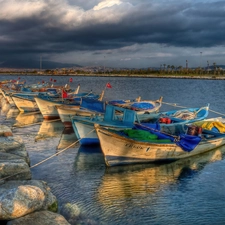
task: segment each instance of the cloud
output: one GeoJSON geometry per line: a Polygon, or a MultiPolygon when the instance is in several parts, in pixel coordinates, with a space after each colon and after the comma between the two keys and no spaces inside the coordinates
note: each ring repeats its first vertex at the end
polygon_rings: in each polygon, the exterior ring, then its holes
{"type": "Polygon", "coordinates": [[[123,3],[119,0],[106,0],[101,2],[99,4],[93,8],[93,10],[100,10],[107,7],[111,7],[115,5],[119,5],[123,3]]]}
{"type": "MultiPolygon", "coordinates": [[[[124,58],[133,58],[130,54],[134,54],[141,59],[149,57],[146,49],[152,51],[151,46],[158,46],[159,48],[154,47],[154,55],[158,60],[163,58],[174,60],[174,55],[181,55],[188,49],[190,54],[198,56],[200,51],[204,52],[211,56],[215,55],[224,54],[225,37],[225,27],[224,16],[225,2],[213,0],[208,1],[200,0],[193,1],[189,0],[180,1],[176,0],[163,1],[161,0],[108,0],[103,1],[99,0],[74,1],[70,0],[0,0],[0,46],[2,54],[4,58],[13,59],[17,57],[29,58],[34,57],[39,58],[40,54],[44,55],[50,59],[55,58],[57,54],[62,57],[66,55],[76,58],[76,52],[84,53],[86,57],[83,61],[89,63],[94,55],[109,54],[113,57],[124,58]],[[160,46],[165,46],[162,50],[160,46]],[[144,57],[139,57],[142,53],[144,57]]],[[[0,56],[0,61],[5,61],[2,56],[0,56]]]]}

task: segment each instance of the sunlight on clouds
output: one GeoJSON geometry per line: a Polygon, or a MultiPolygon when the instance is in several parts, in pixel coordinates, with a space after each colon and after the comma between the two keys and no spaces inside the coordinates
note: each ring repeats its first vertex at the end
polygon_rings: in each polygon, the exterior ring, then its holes
{"type": "Polygon", "coordinates": [[[101,2],[93,8],[89,10],[85,10],[79,7],[74,5],[70,5],[67,0],[6,0],[0,0],[1,7],[0,8],[0,19],[16,22],[17,20],[24,19],[28,21],[35,18],[38,21],[42,21],[42,26],[50,28],[59,27],[68,30],[91,26],[91,25],[101,23],[118,23],[124,15],[128,13],[129,6],[133,7],[127,2],[123,3],[119,0],[106,0],[101,2]],[[117,9],[110,7],[114,5],[121,6],[117,9]],[[106,10],[99,10],[104,8],[106,10]]]}
{"type": "Polygon", "coordinates": [[[12,0],[8,0],[6,1],[0,1],[1,6],[0,11],[0,19],[11,20],[13,20],[21,18],[29,17],[40,12],[43,9],[47,7],[44,1],[22,1],[12,0]]]}
{"type": "Polygon", "coordinates": [[[123,3],[119,0],[106,0],[101,2],[99,4],[93,8],[93,10],[100,10],[104,8],[111,7],[115,5],[119,5],[123,3]]]}

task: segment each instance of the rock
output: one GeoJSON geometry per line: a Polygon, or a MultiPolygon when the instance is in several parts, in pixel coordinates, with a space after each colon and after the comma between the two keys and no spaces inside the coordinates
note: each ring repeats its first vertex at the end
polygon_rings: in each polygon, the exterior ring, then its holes
{"type": "Polygon", "coordinates": [[[9,137],[1,137],[0,135],[0,152],[13,154],[21,157],[24,158],[27,163],[30,164],[30,160],[23,141],[20,137],[13,137],[15,136],[9,137]]]}
{"type": "Polygon", "coordinates": [[[24,158],[17,156],[13,154],[5,153],[0,152],[0,179],[2,178],[6,178],[6,180],[16,180],[20,179],[27,180],[31,179],[31,172],[29,166],[25,160],[24,159],[24,158]]]}
{"type": "Polygon", "coordinates": [[[64,203],[60,209],[60,214],[62,214],[67,220],[69,222],[72,224],[77,224],[78,220],[80,220],[81,212],[81,211],[77,205],[72,203],[66,203],[65,205],[64,203]]]}
{"type": "Polygon", "coordinates": [[[8,137],[9,136],[13,136],[11,129],[7,126],[3,125],[0,125],[0,136],[8,137]]]}
{"type": "Polygon", "coordinates": [[[63,216],[60,215],[49,211],[38,211],[40,212],[35,212],[25,216],[8,222],[7,225],[45,225],[70,225],[63,216]]]}
{"type": "Polygon", "coordinates": [[[50,208],[54,206],[57,208],[57,202],[56,198],[50,191],[50,189],[45,182],[41,181],[33,180],[27,181],[11,181],[7,182],[1,186],[0,191],[0,220],[10,220],[15,219],[36,211],[50,208]]]}

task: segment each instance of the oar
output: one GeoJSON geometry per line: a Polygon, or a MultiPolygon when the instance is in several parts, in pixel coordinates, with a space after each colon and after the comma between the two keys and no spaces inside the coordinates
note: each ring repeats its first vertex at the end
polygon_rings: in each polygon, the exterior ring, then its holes
{"type": "Polygon", "coordinates": [[[172,137],[173,138],[172,141],[173,141],[185,151],[189,152],[193,150],[199,143],[201,141],[201,137],[197,136],[194,136],[182,134],[178,136],[172,135],[165,132],[160,131],[150,127],[146,126],[142,124],[135,123],[135,125],[143,128],[146,130],[153,131],[153,132],[161,134],[161,137],[163,137],[163,135],[166,135],[168,139],[168,137],[172,137]]]}

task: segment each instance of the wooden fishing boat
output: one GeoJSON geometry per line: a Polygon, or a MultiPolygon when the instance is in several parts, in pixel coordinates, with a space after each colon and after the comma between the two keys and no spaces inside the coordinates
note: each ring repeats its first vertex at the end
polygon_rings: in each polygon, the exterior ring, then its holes
{"type": "Polygon", "coordinates": [[[56,106],[68,105],[79,108],[81,103],[81,99],[84,97],[92,99],[97,99],[101,98],[101,94],[85,93],[81,93],[74,95],[70,98],[65,98],[51,99],[43,97],[40,97],[38,96],[34,98],[42,114],[45,119],[58,119],[60,118],[56,106]]]}
{"type": "Polygon", "coordinates": [[[189,123],[200,120],[204,119],[208,116],[208,112],[209,106],[198,108],[189,108],[176,110],[165,112],[157,113],[141,114],[137,114],[136,111],[111,105],[106,105],[106,111],[104,116],[96,115],[93,117],[77,116],[71,117],[73,127],[76,134],[81,143],[86,145],[95,143],[95,144],[99,143],[98,137],[94,129],[94,123],[104,126],[110,127],[116,129],[127,128],[131,128],[134,126],[134,122],[143,123],[143,125],[152,127],[169,133],[174,132],[179,127],[183,124],[189,123]],[[188,113],[192,117],[186,117],[186,120],[182,118],[176,118],[175,115],[185,115],[188,113]],[[163,122],[159,123],[161,118],[166,118],[168,122],[169,118],[171,123],[165,123],[163,122]]]}
{"type": "Polygon", "coordinates": [[[33,99],[27,99],[19,96],[13,95],[12,94],[12,99],[14,102],[16,106],[19,110],[21,112],[32,112],[39,111],[39,108],[35,100],[33,99]]]}
{"type": "Polygon", "coordinates": [[[71,118],[73,116],[80,116],[89,117],[97,115],[102,115],[105,111],[105,102],[102,101],[97,99],[87,98],[83,97],[81,101],[81,104],[77,106],[69,105],[57,105],[56,108],[58,112],[60,118],[65,127],[72,127],[72,123],[71,118]]]}
{"type": "Polygon", "coordinates": [[[194,122],[203,120],[207,118],[209,110],[209,103],[205,106],[196,108],[186,108],[169,111],[161,112],[157,113],[153,113],[149,115],[148,114],[138,115],[139,122],[140,122],[146,126],[148,126],[156,128],[161,131],[163,131],[169,133],[174,133],[176,129],[177,129],[183,125],[194,122]]]}
{"type": "Polygon", "coordinates": [[[122,108],[129,109],[133,110],[137,112],[137,114],[144,114],[158,112],[160,108],[162,105],[162,97],[158,98],[160,99],[154,101],[152,100],[143,100],[137,99],[137,101],[133,102],[122,101],[120,102],[112,100],[113,101],[108,101],[107,104],[117,106],[122,108]]]}
{"type": "Polygon", "coordinates": [[[106,108],[106,112],[105,110],[104,116],[100,115],[95,115],[94,117],[90,117],[78,116],[71,117],[72,125],[75,133],[81,145],[86,145],[99,144],[99,140],[95,131],[94,126],[95,123],[101,124],[105,126],[112,127],[110,128],[121,130],[119,129],[131,128],[135,125],[134,124],[136,117],[136,113],[135,111],[111,105],[107,105],[106,108]]]}
{"type": "MultiPolygon", "coordinates": [[[[99,139],[101,148],[104,155],[106,166],[112,166],[128,164],[158,162],[173,161],[184,158],[197,155],[208,151],[221,146],[225,144],[225,133],[214,132],[204,129],[201,134],[201,137],[192,135],[187,135],[182,133],[178,136],[174,136],[159,132],[152,129],[149,130],[149,138],[137,138],[138,135],[128,136],[130,130],[132,134],[132,129],[128,129],[124,132],[120,132],[103,127],[95,123],[95,128],[99,139]],[[155,137],[150,137],[153,135],[155,137]]],[[[138,128],[136,131],[141,132],[138,128]]]]}
{"type": "MultiPolygon", "coordinates": [[[[79,106],[64,105],[56,106],[59,116],[65,127],[72,127],[72,124],[71,117],[75,116],[88,117],[92,117],[96,116],[104,118],[105,109],[108,102],[102,100],[103,96],[103,94],[100,99],[87,98],[83,97],[81,100],[80,108],[79,106]]],[[[138,99],[131,100],[133,99],[129,100],[114,100],[113,102],[134,102],[138,99]]]]}

